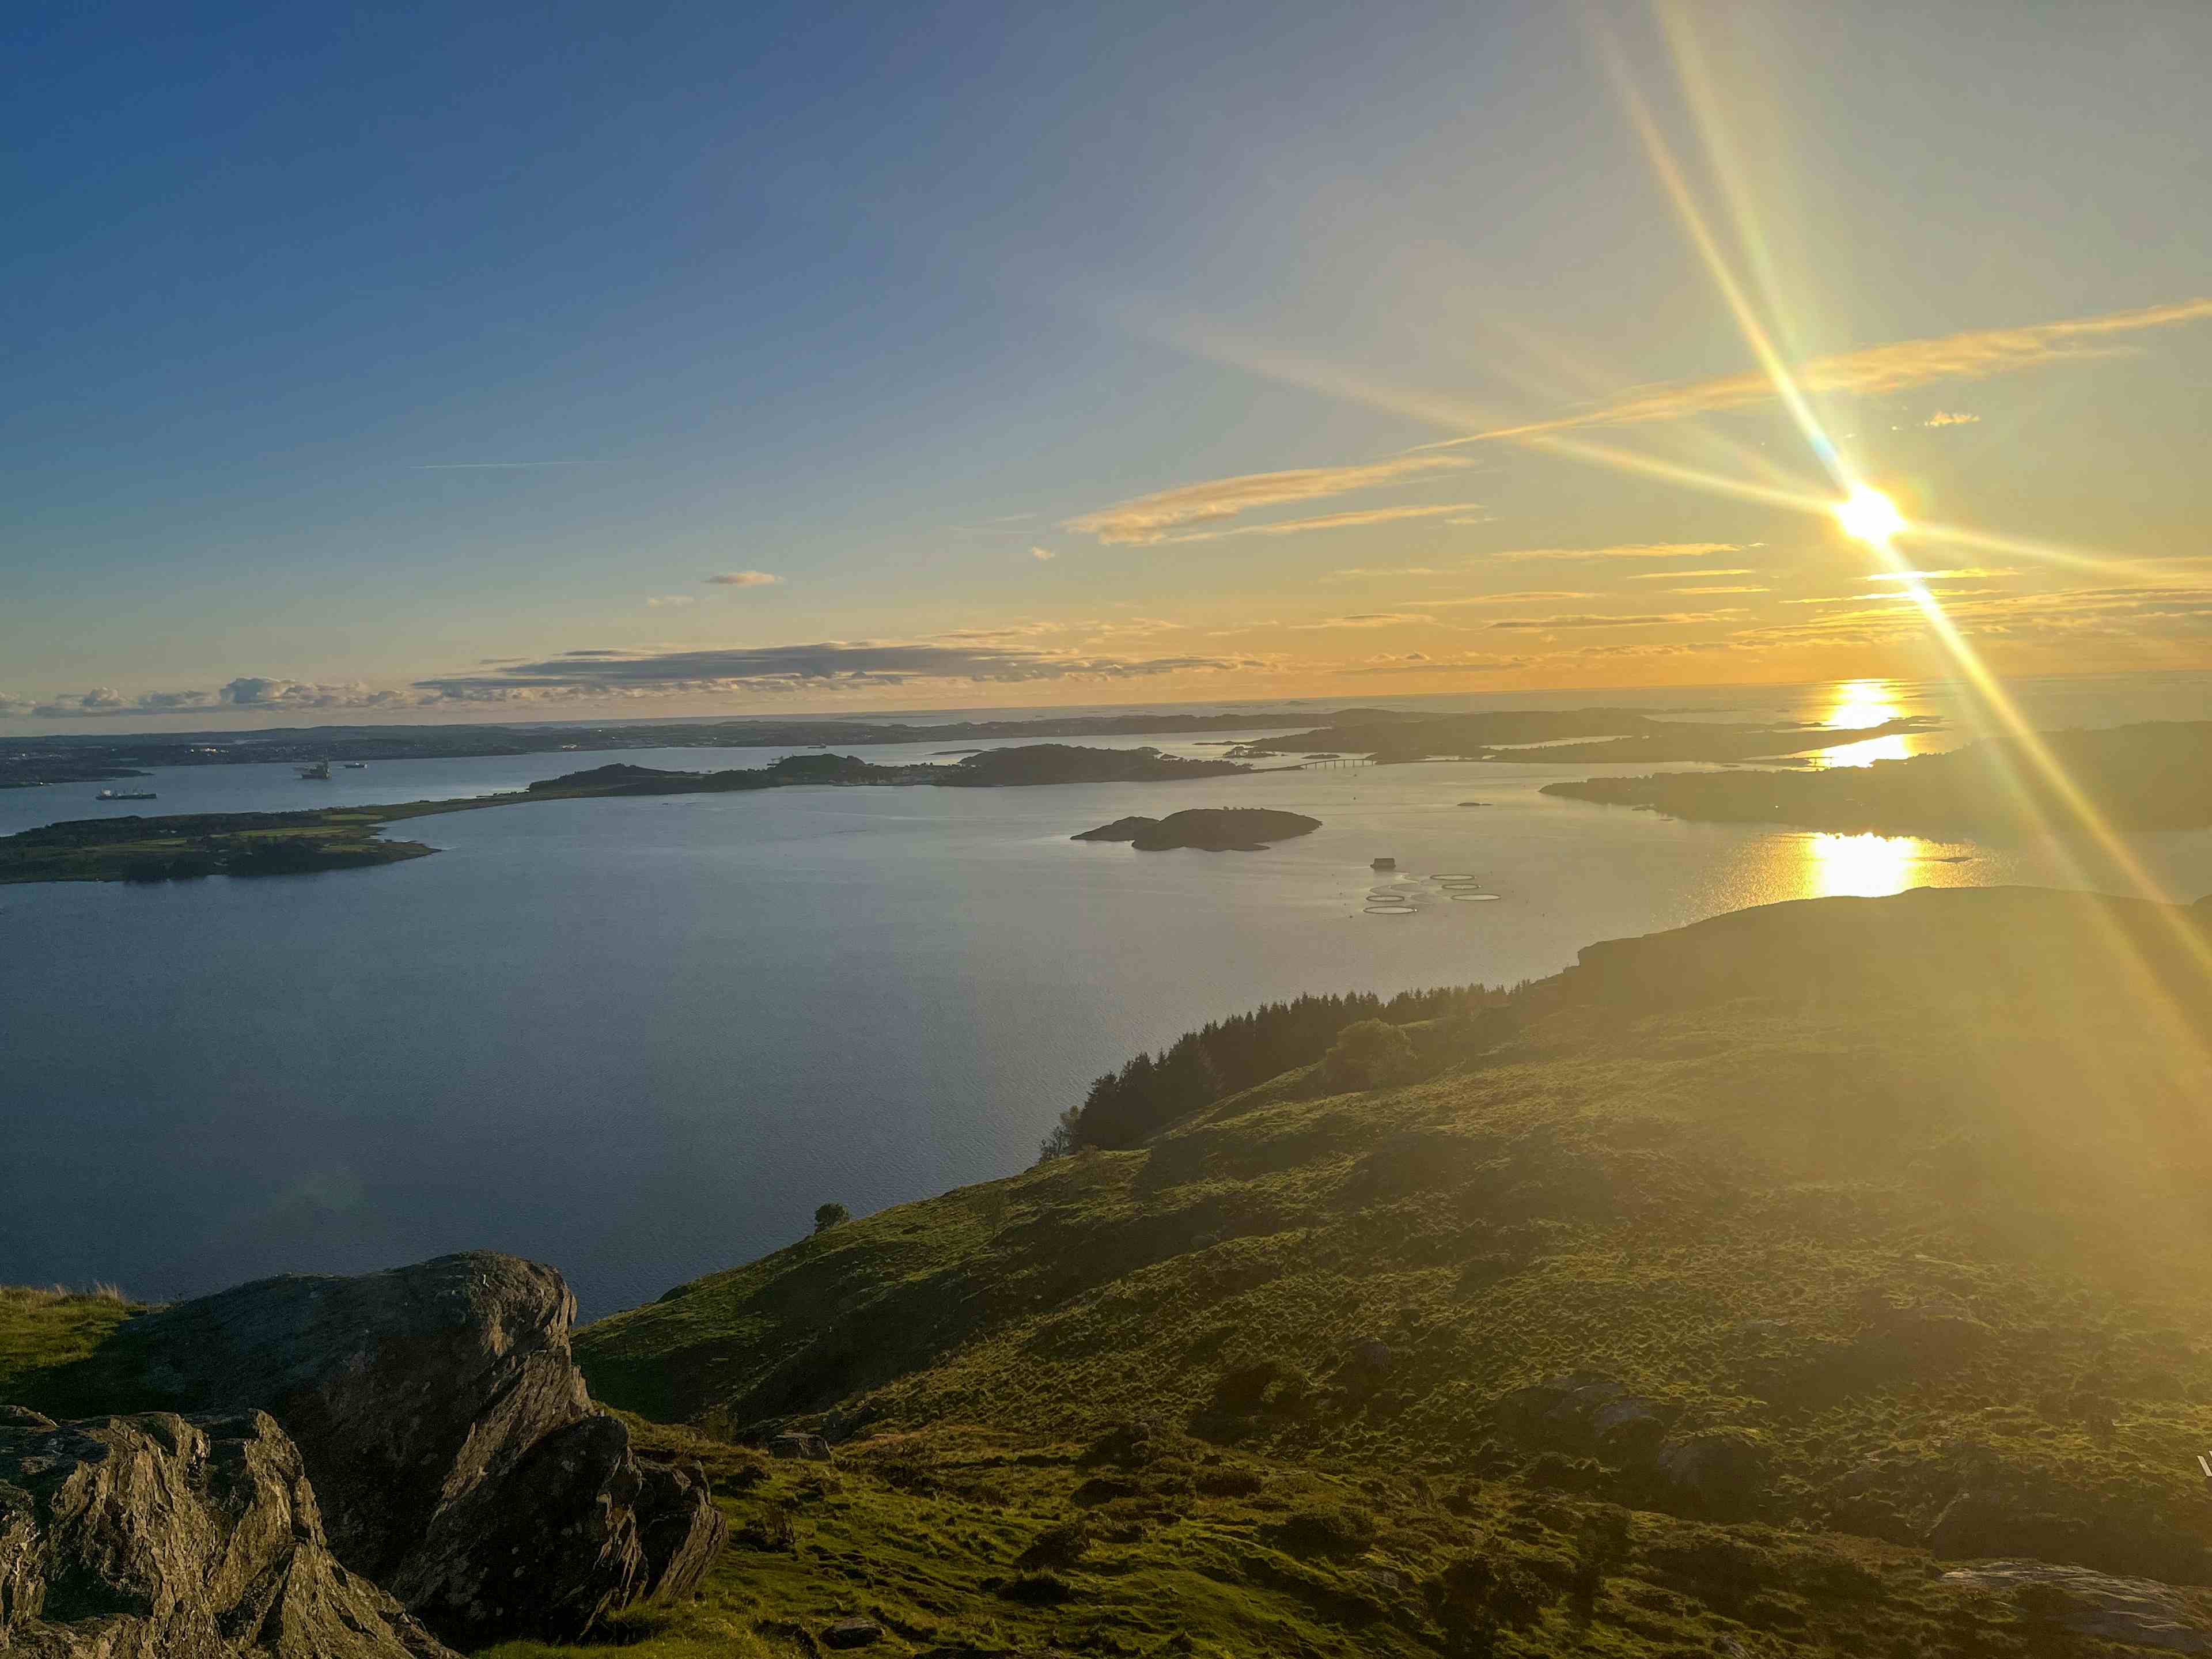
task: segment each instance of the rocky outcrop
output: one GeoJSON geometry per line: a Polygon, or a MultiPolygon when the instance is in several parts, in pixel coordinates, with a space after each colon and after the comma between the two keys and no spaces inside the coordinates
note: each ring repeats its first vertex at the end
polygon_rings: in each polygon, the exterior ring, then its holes
{"type": "Polygon", "coordinates": [[[445,1640],[469,1646],[519,1635],[573,1640],[607,1613],[649,1594],[682,1595],[695,1588],[726,1535],[701,1471],[674,1469],[635,1457],[622,1422],[597,1410],[569,1354],[574,1299],[555,1270],[509,1256],[478,1252],[356,1278],[289,1276],[253,1283],[135,1321],[127,1339],[155,1395],[189,1406],[269,1411],[297,1443],[328,1522],[331,1547],[345,1566],[382,1584],[445,1640]]]}
{"type": "Polygon", "coordinates": [[[447,1659],[453,1656],[388,1594],[335,1559],[300,1450],[265,1413],[188,1418],[161,1413],[54,1425],[25,1411],[0,1417],[0,1649],[40,1659],[447,1659]]]}
{"type": "Polygon", "coordinates": [[[2109,1576],[2081,1568],[2030,1560],[1998,1559],[1984,1561],[1944,1574],[1942,1582],[1953,1588],[1999,1594],[2016,1601],[2033,1587],[2042,1589],[2051,1617],[2067,1630],[2105,1641],[2185,1653],[2212,1653],[2212,1613],[2204,1594],[2150,1580],[2109,1576]]]}

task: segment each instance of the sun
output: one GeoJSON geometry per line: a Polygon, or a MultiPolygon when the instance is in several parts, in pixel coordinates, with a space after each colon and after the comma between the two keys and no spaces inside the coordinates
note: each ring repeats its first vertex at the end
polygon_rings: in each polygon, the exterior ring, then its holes
{"type": "Polygon", "coordinates": [[[1848,497],[1832,509],[1846,534],[1876,546],[1883,545],[1905,526],[1904,519],[1893,501],[1885,493],[1864,483],[1853,484],[1848,497]]]}

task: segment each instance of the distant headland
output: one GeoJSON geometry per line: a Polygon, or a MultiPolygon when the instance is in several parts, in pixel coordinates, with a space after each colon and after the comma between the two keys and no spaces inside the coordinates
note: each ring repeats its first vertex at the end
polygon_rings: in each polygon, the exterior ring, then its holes
{"type": "MultiPolygon", "coordinates": [[[[1652,811],[1690,821],[1784,823],[1832,832],[1953,837],[1970,835],[2008,837],[2040,825],[2067,823],[2072,813],[2034,758],[2014,740],[1984,740],[1955,750],[1863,766],[1806,771],[1750,770],[1723,773],[1663,773],[1642,777],[1594,779],[1548,785],[1544,794],[1652,811]]],[[[2045,733],[2039,741],[2071,786],[2094,803],[2113,828],[2130,832],[2212,828],[2212,723],[2154,722],[2116,728],[2045,733]]]]}
{"type": "Polygon", "coordinates": [[[975,787],[1033,787],[1072,783],[1174,781],[1250,773],[1253,767],[1226,760],[1187,760],[1146,748],[1110,750],[1042,744],[981,751],[951,764],[877,765],[848,755],[789,756],[766,767],[693,774],[614,763],[532,784],[525,791],[452,799],[273,812],[111,817],[53,823],[0,839],[0,884],[58,881],[161,881],[222,875],[295,874],[392,864],[436,851],[420,842],[385,841],[379,833],[384,825],[410,818],[530,802],[604,798],[737,793],[805,785],[975,787]]]}

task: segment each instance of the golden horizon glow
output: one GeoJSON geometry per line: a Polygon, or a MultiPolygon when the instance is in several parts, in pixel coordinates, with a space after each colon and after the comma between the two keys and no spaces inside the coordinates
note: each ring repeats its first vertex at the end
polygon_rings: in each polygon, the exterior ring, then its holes
{"type": "Polygon", "coordinates": [[[1883,549],[1905,528],[1905,519],[1892,499],[1886,493],[1863,483],[1853,484],[1846,499],[1831,509],[1846,535],[1883,549]]]}

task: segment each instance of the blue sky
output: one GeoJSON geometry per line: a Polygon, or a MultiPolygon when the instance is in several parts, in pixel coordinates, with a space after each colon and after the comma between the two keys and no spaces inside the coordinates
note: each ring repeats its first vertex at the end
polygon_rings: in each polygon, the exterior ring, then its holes
{"type": "Polygon", "coordinates": [[[0,717],[12,731],[329,718],[515,718],[1793,679],[1929,667],[1921,625],[1861,603],[1877,569],[1813,507],[1838,486],[1760,376],[1759,356],[1663,178],[1669,164],[1848,470],[1978,541],[1904,543],[1917,567],[1948,569],[1959,620],[2007,672],[2203,665],[2211,625],[2203,450],[2211,367],[2212,209],[2198,173],[2212,13],[2192,3],[1865,4],[1844,6],[937,7],[21,7],[5,24],[9,388],[1,426],[0,717]]]}

